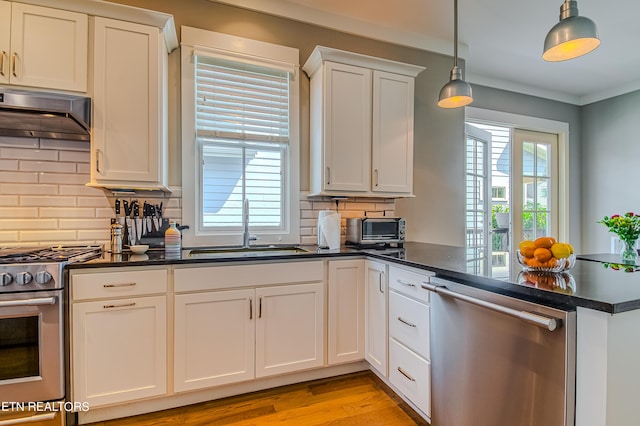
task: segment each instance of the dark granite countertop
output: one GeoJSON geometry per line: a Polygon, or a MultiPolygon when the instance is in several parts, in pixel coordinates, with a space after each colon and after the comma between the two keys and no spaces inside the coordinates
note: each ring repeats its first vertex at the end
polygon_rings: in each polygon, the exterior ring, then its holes
{"type": "MultiPolygon", "coordinates": [[[[151,250],[142,256],[124,252],[121,256],[106,253],[100,258],[81,263],[68,265],[67,269],[131,266],[153,266],[183,264],[212,264],[234,262],[265,262],[281,260],[307,260],[330,257],[367,256],[435,272],[437,276],[482,289],[533,302],[565,310],[575,310],[578,306],[611,313],[619,313],[640,308],[640,273],[627,272],[611,263],[617,261],[618,256],[605,254],[579,256],[575,266],[564,275],[557,275],[549,278],[543,274],[528,273],[528,281],[518,266],[507,280],[499,280],[476,274],[466,272],[465,249],[458,247],[421,243],[406,243],[404,247],[403,258],[399,258],[395,250],[365,250],[346,247],[335,250],[318,249],[314,246],[304,247],[310,252],[299,254],[282,254],[265,257],[244,257],[205,259],[195,259],[188,256],[189,250],[183,250],[181,256],[166,258],[163,250],[151,250]],[[557,285],[558,280],[566,280],[562,285],[557,285]]],[[[640,270],[640,266],[626,268],[626,270],[640,270]]]]}

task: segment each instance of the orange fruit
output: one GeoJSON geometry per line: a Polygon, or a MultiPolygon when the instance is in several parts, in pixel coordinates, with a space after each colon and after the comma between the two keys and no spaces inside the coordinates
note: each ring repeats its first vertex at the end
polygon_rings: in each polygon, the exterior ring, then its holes
{"type": "Polygon", "coordinates": [[[552,237],[538,237],[534,242],[535,247],[538,248],[544,248],[548,249],[552,247],[557,241],[552,237]]]}
{"type": "Polygon", "coordinates": [[[532,258],[534,255],[535,247],[531,246],[529,247],[525,247],[520,250],[521,255],[524,257],[528,258],[532,258]]]}
{"type": "Polygon", "coordinates": [[[540,248],[536,248],[534,252],[534,258],[540,262],[545,262],[549,260],[553,256],[551,251],[547,248],[542,248],[541,246],[540,248]]]}
{"type": "Polygon", "coordinates": [[[519,245],[520,252],[522,256],[530,258],[531,257],[533,257],[533,253],[535,249],[535,245],[533,241],[529,240],[523,240],[519,245]]]}
{"type": "Polygon", "coordinates": [[[541,267],[541,262],[534,258],[528,258],[527,260],[526,258],[526,262],[529,267],[541,267]]]}
{"type": "Polygon", "coordinates": [[[519,244],[519,249],[522,251],[523,248],[530,246],[534,246],[534,242],[531,240],[522,240],[519,244]]]}

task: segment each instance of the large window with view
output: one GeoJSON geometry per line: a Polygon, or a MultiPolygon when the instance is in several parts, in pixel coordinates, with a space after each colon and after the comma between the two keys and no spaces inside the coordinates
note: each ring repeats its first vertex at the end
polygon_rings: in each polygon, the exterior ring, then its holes
{"type": "Polygon", "coordinates": [[[201,245],[240,244],[242,240],[246,218],[244,209],[248,207],[250,232],[262,243],[297,243],[299,239],[298,222],[298,121],[297,50],[242,38],[243,43],[235,43],[237,37],[195,29],[183,30],[183,88],[183,193],[183,213],[193,220],[194,233],[185,235],[188,245],[201,245]],[[193,195],[193,209],[188,205],[184,195],[193,195]],[[229,50],[233,46],[240,46],[241,51],[229,50]]]}

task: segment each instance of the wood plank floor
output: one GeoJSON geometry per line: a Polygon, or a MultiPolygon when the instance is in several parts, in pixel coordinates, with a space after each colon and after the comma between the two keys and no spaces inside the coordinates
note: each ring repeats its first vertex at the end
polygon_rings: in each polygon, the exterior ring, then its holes
{"type": "Polygon", "coordinates": [[[164,425],[259,426],[281,425],[294,426],[398,426],[429,425],[423,419],[371,372],[360,372],[332,378],[324,379],[257,392],[123,419],[94,423],[90,426],[160,426],[164,425]]]}

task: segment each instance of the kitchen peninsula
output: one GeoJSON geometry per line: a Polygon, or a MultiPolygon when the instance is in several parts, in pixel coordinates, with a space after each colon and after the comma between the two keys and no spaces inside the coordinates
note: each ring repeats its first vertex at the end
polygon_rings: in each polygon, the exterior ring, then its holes
{"type": "MultiPolygon", "coordinates": [[[[332,251],[306,247],[308,252],[257,257],[226,258],[222,255],[212,259],[189,257],[189,250],[183,250],[180,258],[167,259],[162,251],[149,251],[143,256],[128,254],[117,256],[106,253],[103,258],[69,266],[72,300],[80,287],[74,283],[74,278],[100,271],[100,277],[105,273],[150,272],[158,274],[154,281],[163,283],[160,288],[151,290],[152,297],[167,296],[167,300],[160,300],[160,305],[168,304],[189,293],[179,294],[182,290],[197,294],[215,288],[207,287],[207,281],[214,282],[221,273],[234,289],[251,292],[260,291],[260,285],[236,282],[220,269],[214,275],[211,268],[237,268],[236,272],[258,266],[266,268],[260,276],[251,275],[251,280],[263,280],[272,273],[287,284],[279,287],[305,286],[305,295],[314,294],[310,308],[323,298],[322,284],[331,281],[331,263],[343,261],[362,261],[378,263],[389,268],[407,269],[412,273],[457,283],[477,289],[565,311],[575,312],[577,328],[574,341],[567,343],[575,348],[575,372],[576,394],[575,424],[580,426],[601,425],[630,425],[635,416],[634,384],[640,380],[640,371],[634,364],[640,356],[640,341],[636,325],[640,320],[640,285],[635,274],[608,268],[591,257],[580,258],[569,272],[575,285],[553,288],[534,285],[515,277],[508,281],[500,281],[467,273],[463,248],[419,243],[406,243],[404,249],[390,252],[344,248],[332,251]],[[185,284],[179,284],[181,273],[190,277],[185,284]],[[304,273],[295,269],[295,264],[304,265],[304,273]],[[200,270],[209,274],[195,274],[200,270]]],[[[166,386],[158,393],[165,396],[158,400],[143,397],[140,402],[129,402],[122,406],[106,404],[106,411],[123,415],[166,408],[157,401],[170,401],[175,406],[191,402],[188,394],[180,393],[177,382],[171,386],[166,386]]],[[[354,363],[327,364],[319,351],[317,358],[300,372],[282,376],[291,380],[307,380],[314,377],[313,373],[336,374],[370,368],[361,355],[354,363]]],[[[217,393],[207,394],[209,398],[250,391],[256,387],[244,387],[220,386],[217,393]]],[[[115,300],[124,303],[129,291],[121,287],[115,300]]],[[[100,418],[100,408],[96,408],[96,418],[90,411],[87,422],[100,418]]],[[[279,381],[259,379],[263,388],[279,381]]],[[[410,400],[415,408],[428,416],[428,408],[420,410],[418,402],[410,400]]],[[[355,275],[345,275],[354,281],[362,271],[353,269],[355,275]]],[[[119,284],[131,281],[123,278],[119,284]]],[[[256,384],[255,379],[245,383],[256,384]]]]}

